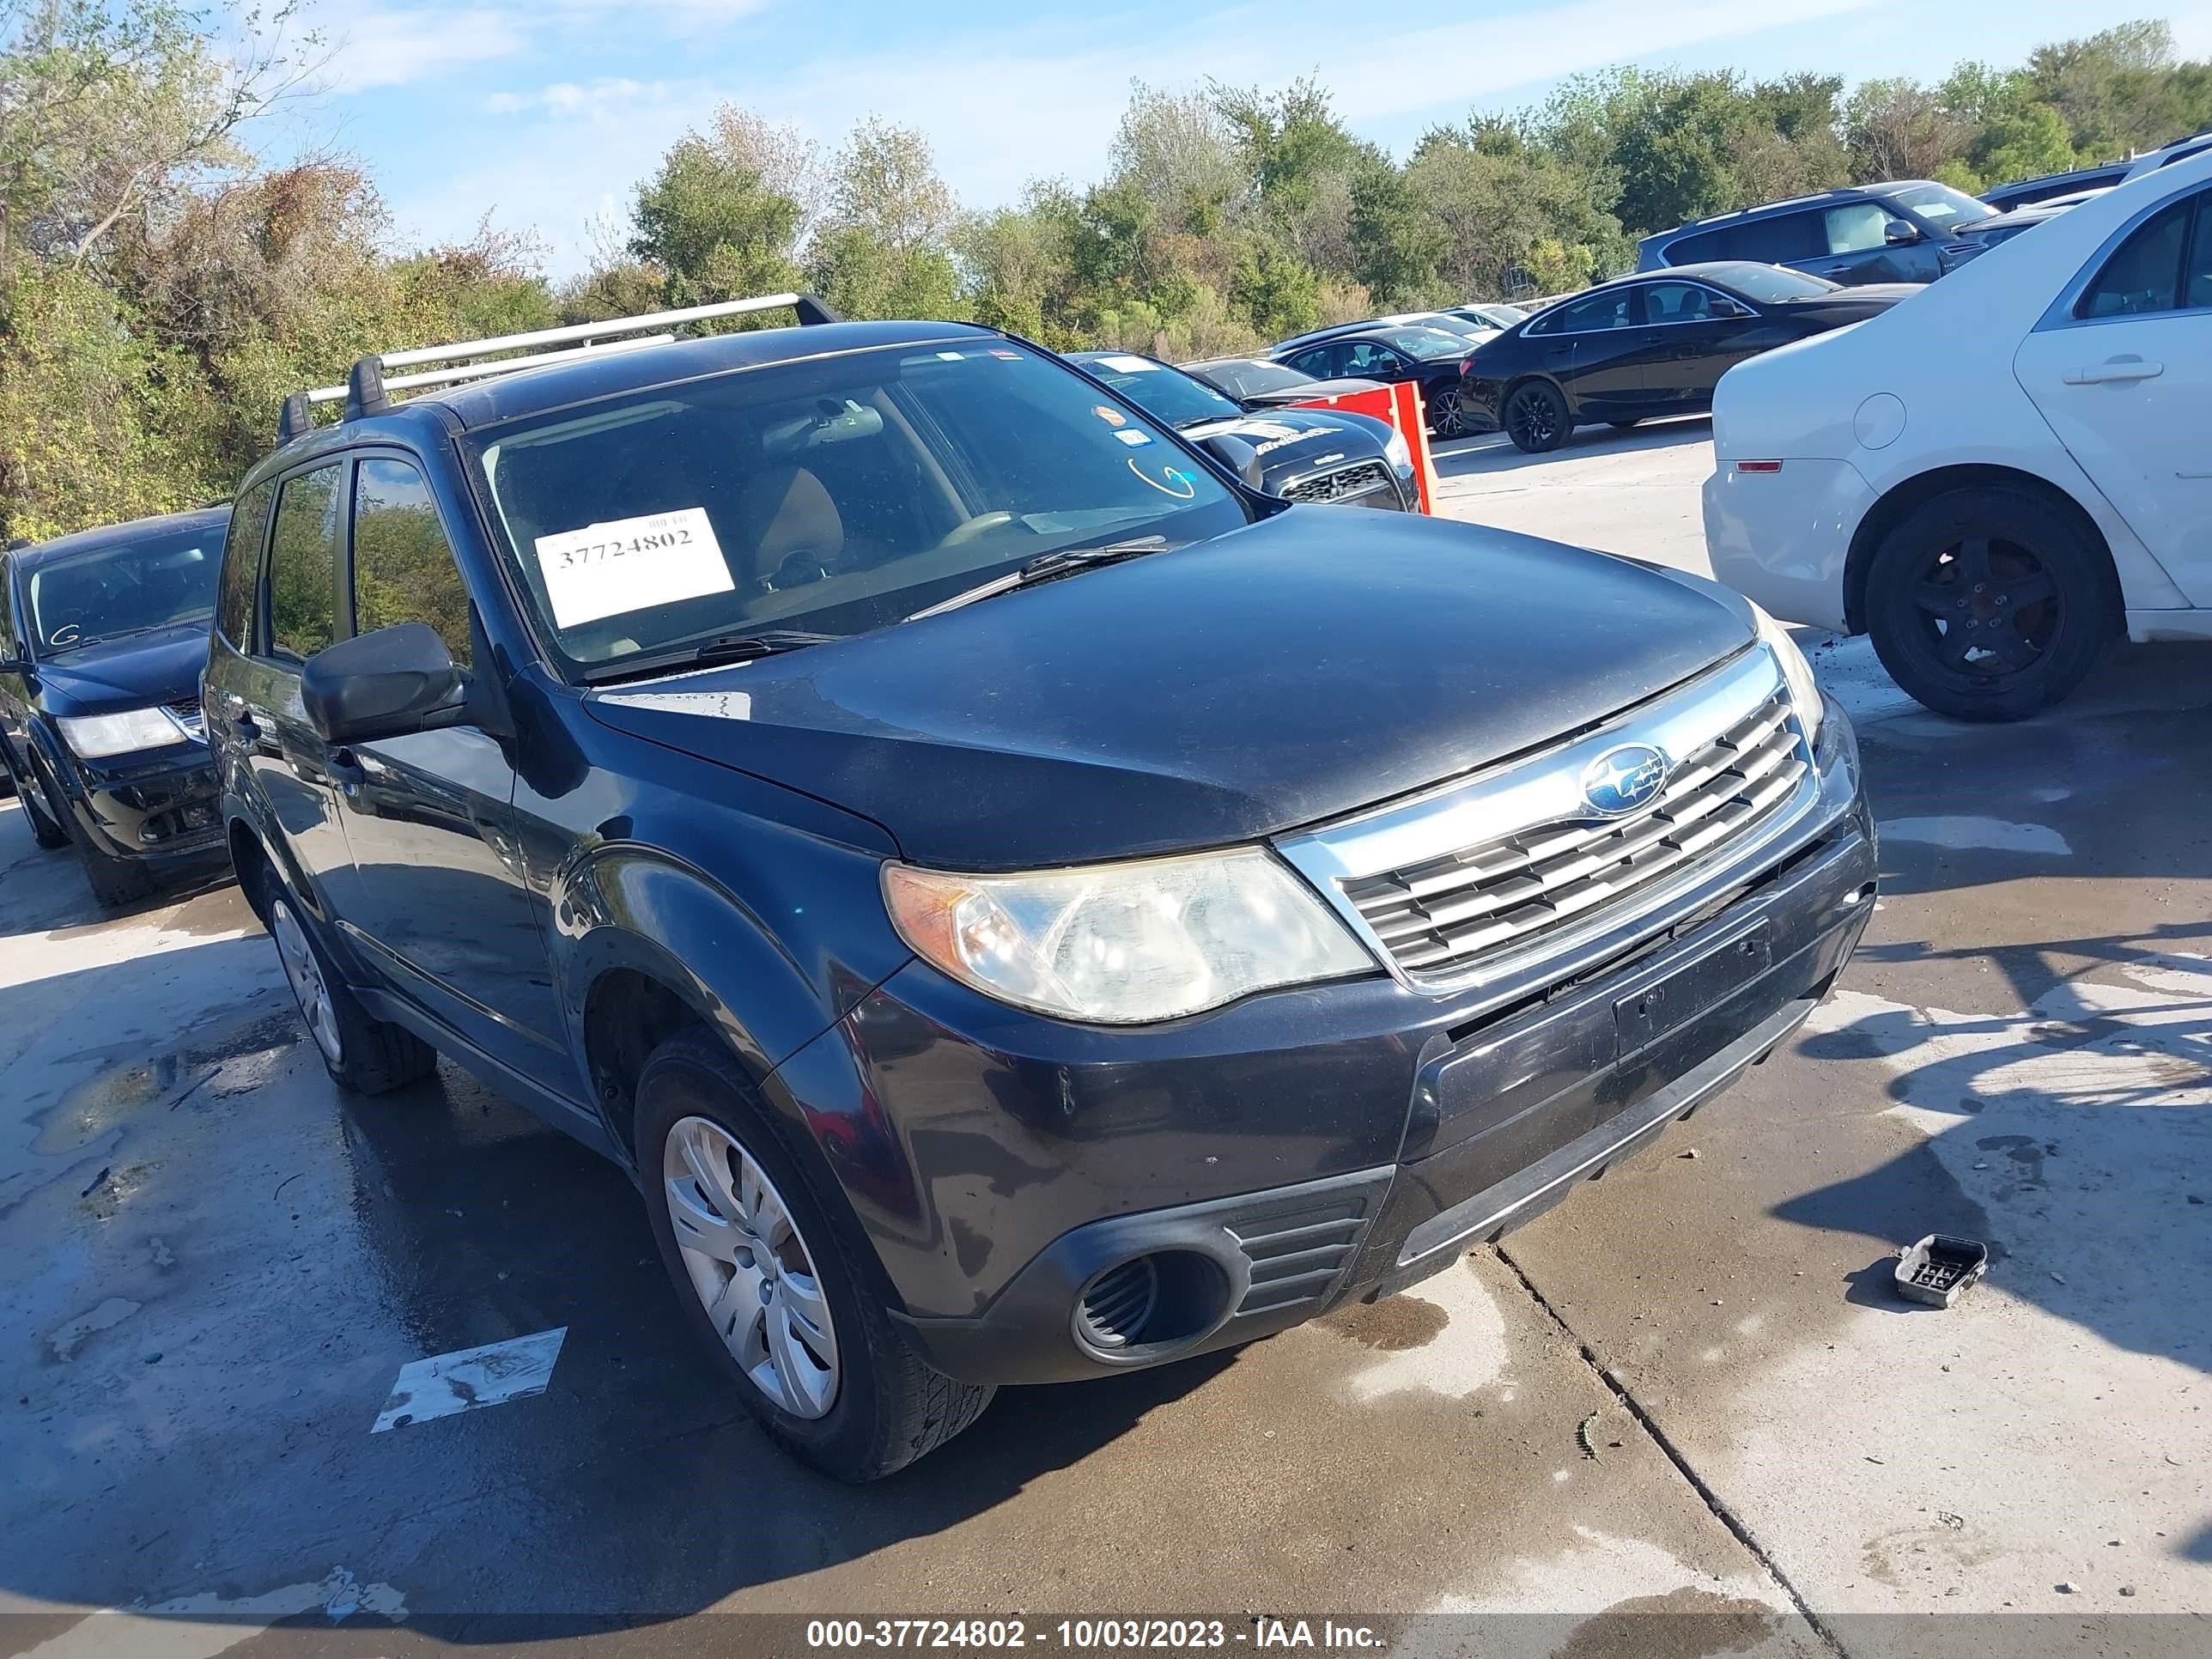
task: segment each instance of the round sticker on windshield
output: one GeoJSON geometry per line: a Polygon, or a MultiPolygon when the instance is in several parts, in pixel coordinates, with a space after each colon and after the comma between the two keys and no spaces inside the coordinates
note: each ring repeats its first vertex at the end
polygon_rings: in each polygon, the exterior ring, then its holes
{"type": "Polygon", "coordinates": [[[1112,427],[1120,428],[1126,424],[1127,418],[1123,414],[1109,406],[1099,405],[1094,407],[1093,412],[1099,418],[1112,427]]]}

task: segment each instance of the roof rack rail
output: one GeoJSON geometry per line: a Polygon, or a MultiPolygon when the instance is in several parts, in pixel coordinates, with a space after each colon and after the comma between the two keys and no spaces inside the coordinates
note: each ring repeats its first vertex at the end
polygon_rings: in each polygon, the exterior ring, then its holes
{"type": "Polygon", "coordinates": [[[408,349],[363,356],[354,364],[346,384],[296,391],[284,398],[280,413],[278,442],[288,442],[312,428],[313,405],[345,399],[344,420],[381,413],[392,407],[392,392],[481,378],[673,343],[675,326],[754,312],[793,307],[802,326],[842,321],[841,314],[815,295],[796,292],[763,295],[459,343],[408,349]],[[416,369],[416,365],[446,364],[437,368],[416,369]],[[396,368],[415,372],[388,374],[396,368]]]}

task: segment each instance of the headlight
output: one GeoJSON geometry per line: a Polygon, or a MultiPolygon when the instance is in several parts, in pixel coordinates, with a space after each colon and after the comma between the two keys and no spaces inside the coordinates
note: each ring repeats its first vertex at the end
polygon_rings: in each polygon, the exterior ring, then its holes
{"type": "Polygon", "coordinates": [[[899,933],[920,957],[957,980],[998,1000],[1069,1019],[1118,1024],[1165,1020],[1219,1006],[1267,988],[1372,970],[1377,964],[1316,896],[1267,853],[1255,848],[1012,875],[960,875],[886,863],[882,881],[885,902],[899,933]]]}
{"type": "Polygon", "coordinates": [[[1752,601],[1757,618],[1759,635],[1778,659],[1809,745],[1815,742],[1824,714],[1824,702],[1811,667],[1799,647],[1780,623],[1752,601]]]}
{"type": "Polygon", "coordinates": [[[58,718],[57,724],[70,749],[81,758],[97,759],[175,744],[186,739],[186,734],[175,720],[160,707],[149,707],[99,715],[58,718]]]}
{"type": "Polygon", "coordinates": [[[1401,474],[1410,472],[1413,467],[1409,447],[1403,434],[1393,430],[1387,441],[1384,448],[1386,459],[1392,467],[1401,474]]]}

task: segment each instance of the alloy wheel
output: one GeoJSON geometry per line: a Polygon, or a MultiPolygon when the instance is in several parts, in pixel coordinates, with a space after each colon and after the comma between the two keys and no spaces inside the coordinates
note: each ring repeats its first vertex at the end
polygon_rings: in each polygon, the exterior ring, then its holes
{"type": "Polygon", "coordinates": [[[1986,536],[1971,535],[1932,554],[1923,564],[1911,596],[1926,627],[1936,663],[1952,672],[1985,679],[2015,673],[2034,666],[2045,655],[2057,629],[2062,610],[2058,586],[2033,550],[1986,536]]]}
{"type": "Polygon", "coordinates": [[[1466,421],[1460,392],[1447,389],[1437,394],[1431,405],[1431,418],[1437,436],[1442,439],[1453,439],[1465,434],[1466,421]]]}
{"type": "Polygon", "coordinates": [[[280,896],[271,905],[271,931],[284,972],[304,1019],[327,1061],[333,1068],[343,1063],[343,1046],[336,1010],[319,959],[289,901],[280,896]]]}
{"type": "Polygon", "coordinates": [[[801,1419],[821,1419],[836,1402],[841,1372],[835,1326],[813,1256],[784,1200],[765,1171],[726,1129],[707,1117],[688,1116],[673,1124],[664,1142],[663,1177],[668,1212],[679,1254],[711,1323],[738,1366],[775,1406],[801,1419]]]}
{"type": "Polygon", "coordinates": [[[1541,387],[1529,386],[1516,393],[1508,410],[1510,434],[1524,448],[1539,449],[1548,446],[1558,436],[1558,422],[1552,399],[1541,387]]]}

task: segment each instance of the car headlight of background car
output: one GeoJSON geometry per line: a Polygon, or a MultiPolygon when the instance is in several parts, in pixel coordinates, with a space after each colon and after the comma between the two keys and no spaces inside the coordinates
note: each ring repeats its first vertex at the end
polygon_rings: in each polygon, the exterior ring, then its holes
{"type": "Polygon", "coordinates": [[[1753,602],[1759,636],[1778,659],[1809,746],[1816,742],[1825,710],[1823,699],[1809,663],[1783,625],[1753,602]]]}
{"type": "Polygon", "coordinates": [[[1379,965],[1316,894],[1269,854],[1255,847],[1200,854],[1005,875],[957,875],[887,862],[882,877],[885,902],[901,937],[926,961],[965,985],[996,1000],[1060,1018],[1093,1023],[1130,1024],[1164,1020],[1218,1006],[1264,988],[1371,971],[1379,965]]]}
{"type": "Polygon", "coordinates": [[[164,709],[156,706],[95,715],[58,718],[57,725],[72,752],[82,759],[100,759],[175,744],[188,739],[183,727],[164,709]]]}
{"type": "Polygon", "coordinates": [[[1409,475],[1413,470],[1413,462],[1409,447],[1404,434],[1394,429],[1387,440],[1384,447],[1385,460],[1401,476],[1409,475]]]}

